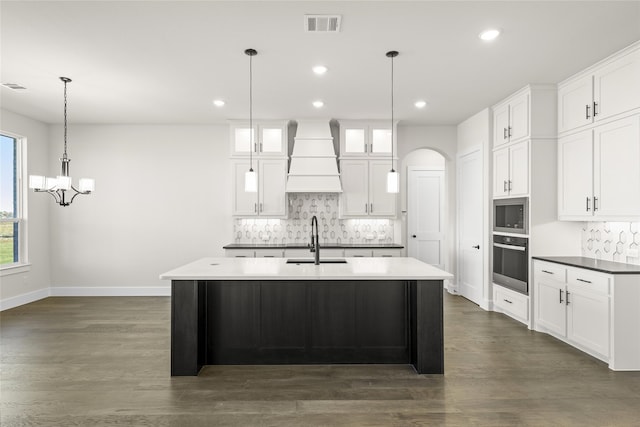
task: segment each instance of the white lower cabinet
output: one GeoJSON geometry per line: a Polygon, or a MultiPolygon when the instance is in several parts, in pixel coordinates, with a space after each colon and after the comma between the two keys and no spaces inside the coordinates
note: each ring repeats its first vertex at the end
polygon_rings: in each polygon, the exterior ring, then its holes
{"type": "Polygon", "coordinates": [[[608,274],[586,269],[538,260],[534,260],[534,329],[538,331],[548,333],[608,363],[612,370],[640,370],[640,335],[637,331],[640,326],[640,274],[608,274]]]}
{"type": "MultiPolygon", "coordinates": [[[[297,258],[295,259],[304,258],[314,258],[315,255],[308,249],[298,248],[293,249],[285,249],[284,254],[284,258],[297,258]]],[[[321,246],[320,254],[321,258],[340,258],[344,257],[344,250],[337,248],[324,248],[321,246]]]]}
{"type": "Polygon", "coordinates": [[[349,248],[345,250],[345,257],[397,257],[401,256],[402,249],[391,248],[369,249],[353,249],[349,248]]]}
{"type": "Polygon", "coordinates": [[[528,324],[529,320],[529,298],[525,295],[518,293],[495,284],[493,285],[493,298],[495,311],[501,312],[523,323],[528,324]]]}

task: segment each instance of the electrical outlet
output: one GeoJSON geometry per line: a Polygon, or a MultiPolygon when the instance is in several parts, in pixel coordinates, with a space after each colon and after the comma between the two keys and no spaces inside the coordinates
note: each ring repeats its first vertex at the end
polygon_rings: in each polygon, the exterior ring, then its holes
{"type": "Polygon", "coordinates": [[[636,248],[630,249],[632,248],[628,248],[626,251],[626,255],[629,257],[638,258],[639,256],[639,250],[636,248]]]}

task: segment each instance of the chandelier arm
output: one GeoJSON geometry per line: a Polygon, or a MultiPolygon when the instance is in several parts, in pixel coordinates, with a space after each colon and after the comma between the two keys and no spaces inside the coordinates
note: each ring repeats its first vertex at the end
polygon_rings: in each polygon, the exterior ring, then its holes
{"type": "Polygon", "coordinates": [[[75,193],[71,198],[69,202],[65,205],[70,205],[72,203],[76,196],[81,194],[84,195],[88,194],[90,193],[85,193],[77,191],[76,189],[72,187],[74,189],[75,193]]]}
{"type": "MultiPolygon", "coordinates": [[[[87,191],[83,192],[77,189],[72,185],[71,184],[71,189],[73,189],[76,193],[80,194],[85,195],[91,194],[91,191],[87,191]]],[[[74,196],[75,198],[75,195],[74,196]]]]}
{"type": "Polygon", "coordinates": [[[48,190],[34,189],[34,192],[46,193],[51,195],[55,199],[56,203],[60,203],[60,200],[57,191],[48,190]]]}

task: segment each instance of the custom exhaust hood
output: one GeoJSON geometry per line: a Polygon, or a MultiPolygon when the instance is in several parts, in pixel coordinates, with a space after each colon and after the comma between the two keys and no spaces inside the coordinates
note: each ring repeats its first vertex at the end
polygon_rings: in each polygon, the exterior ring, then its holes
{"type": "Polygon", "coordinates": [[[290,164],[286,187],[286,192],[321,193],[341,193],[342,189],[337,166],[337,162],[329,120],[297,120],[298,124],[290,164]]]}

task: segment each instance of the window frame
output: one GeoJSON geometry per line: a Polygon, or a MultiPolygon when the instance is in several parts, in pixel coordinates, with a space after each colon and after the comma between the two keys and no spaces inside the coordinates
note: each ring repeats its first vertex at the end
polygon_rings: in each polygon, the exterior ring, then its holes
{"type": "Polygon", "coordinates": [[[16,224],[18,235],[17,242],[18,246],[17,255],[17,261],[12,263],[0,264],[0,277],[12,274],[22,273],[29,270],[30,265],[28,260],[27,235],[27,208],[28,192],[26,174],[27,169],[26,154],[26,138],[11,132],[0,130],[0,134],[15,141],[15,172],[16,182],[15,187],[16,207],[16,211],[13,218],[0,218],[0,223],[11,223],[16,224]]]}

